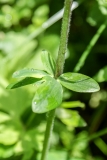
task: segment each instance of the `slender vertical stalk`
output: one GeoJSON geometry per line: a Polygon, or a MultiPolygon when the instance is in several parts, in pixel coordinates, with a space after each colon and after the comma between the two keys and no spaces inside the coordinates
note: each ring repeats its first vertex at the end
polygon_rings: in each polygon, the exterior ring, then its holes
{"type": "Polygon", "coordinates": [[[42,155],[41,160],[46,160],[47,152],[48,152],[50,139],[51,133],[53,129],[54,121],[55,114],[55,110],[56,109],[52,110],[49,112],[48,113],[47,120],[47,124],[45,133],[45,137],[43,147],[42,155]]]}
{"type": "Polygon", "coordinates": [[[63,17],[62,26],[61,34],[60,43],[58,54],[56,69],[55,78],[56,78],[62,74],[63,72],[64,65],[65,61],[65,55],[67,48],[68,37],[70,25],[71,11],[71,5],[73,1],[74,0],[65,0],[65,8],[63,17]]]}
{"type": "MultiPolygon", "coordinates": [[[[65,55],[67,47],[68,37],[69,29],[70,25],[71,9],[71,5],[73,1],[74,0],[65,0],[64,9],[64,13],[62,23],[62,27],[61,34],[60,43],[58,55],[56,66],[55,76],[56,80],[59,75],[63,73],[63,71],[65,60],[65,55]]],[[[49,148],[50,140],[51,133],[53,128],[54,122],[55,113],[55,109],[53,110],[48,113],[47,124],[46,128],[45,137],[44,141],[42,154],[41,159],[42,160],[46,160],[47,153],[49,148]]]]}

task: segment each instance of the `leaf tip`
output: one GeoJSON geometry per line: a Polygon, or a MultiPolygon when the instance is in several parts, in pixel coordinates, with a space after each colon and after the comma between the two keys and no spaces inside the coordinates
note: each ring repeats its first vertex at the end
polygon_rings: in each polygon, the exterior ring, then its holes
{"type": "Polygon", "coordinates": [[[12,86],[10,84],[5,88],[8,89],[12,89],[12,86]]]}
{"type": "Polygon", "coordinates": [[[19,71],[17,71],[13,73],[12,76],[13,78],[17,78],[18,74],[19,76],[19,71]]]}

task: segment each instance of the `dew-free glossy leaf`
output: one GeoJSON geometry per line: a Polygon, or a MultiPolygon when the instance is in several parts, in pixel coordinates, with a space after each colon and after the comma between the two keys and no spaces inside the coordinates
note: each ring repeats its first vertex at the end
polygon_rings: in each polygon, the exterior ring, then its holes
{"type": "Polygon", "coordinates": [[[50,55],[47,51],[43,50],[42,53],[41,58],[46,71],[50,74],[53,75],[54,75],[55,69],[55,63],[51,55],[51,53],[50,55]]]}
{"type": "Polygon", "coordinates": [[[50,76],[46,76],[41,80],[45,81],[43,83],[37,86],[35,95],[32,102],[32,108],[33,112],[39,113],[43,113],[53,109],[60,106],[60,105],[62,101],[62,87],[59,82],[58,82],[53,78],[50,77],[50,76]]]}
{"type": "Polygon", "coordinates": [[[27,77],[24,79],[20,80],[20,81],[9,84],[6,88],[8,89],[12,89],[21,87],[27,85],[32,84],[40,80],[40,79],[32,77],[27,77]]]}
{"type": "Polygon", "coordinates": [[[41,70],[33,69],[34,68],[30,69],[24,69],[14,72],[12,76],[14,77],[12,78],[19,78],[26,77],[30,77],[41,78],[49,74],[47,74],[47,73],[41,70]]]}
{"type": "Polygon", "coordinates": [[[61,75],[58,79],[59,79],[61,84],[65,87],[73,91],[80,92],[95,92],[99,90],[100,88],[97,82],[93,79],[85,75],[78,73],[72,73],[68,72],[70,73],[65,73],[61,75]]]}

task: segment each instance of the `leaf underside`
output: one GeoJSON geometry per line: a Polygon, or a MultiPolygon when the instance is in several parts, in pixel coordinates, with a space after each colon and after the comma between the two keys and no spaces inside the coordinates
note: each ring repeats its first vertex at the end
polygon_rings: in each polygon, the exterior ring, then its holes
{"type": "Polygon", "coordinates": [[[73,91],[80,92],[94,92],[99,91],[100,88],[97,82],[93,79],[85,75],[78,73],[69,73],[71,72],[63,74],[58,78],[61,84],[65,87],[73,91]]]}

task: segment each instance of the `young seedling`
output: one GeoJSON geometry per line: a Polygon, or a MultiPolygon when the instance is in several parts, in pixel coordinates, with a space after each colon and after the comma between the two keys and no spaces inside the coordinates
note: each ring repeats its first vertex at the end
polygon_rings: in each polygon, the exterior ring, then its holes
{"type": "Polygon", "coordinates": [[[65,60],[65,56],[67,45],[68,37],[70,22],[71,12],[71,8],[72,0],[65,0],[64,11],[63,19],[62,23],[62,27],[60,43],[58,55],[57,62],[54,61],[52,57],[48,52],[44,50],[41,55],[42,62],[44,66],[44,70],[30,69],[24,69],[17,71],[13,74],[13,78],[21,78],[21,80],[15,83],[11,83],[11,84],[7,86],[7,89],[12,89],[20,87],[31,84],[35,84],[35,93],[34,97],[32,101],[32,108],[33,112],[38,113],[44,113],[48,112],[47,125],[45,135],[45,139],[44,141],[42,155],[41,160],[46,160],[47,152],[49,148],[49,141],[51,133],[53,128],[53,124],[55,115],[55,109],[61,105],[63,96],[63,90],[62,86],[73,91],[78,92],[95,92],[99,90],[99,86],[95,80],[85,75],[78,73],[74,73],[70,72],[66,73],[63,73],[64,64],[65,60]]]}

